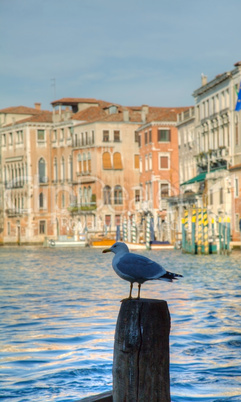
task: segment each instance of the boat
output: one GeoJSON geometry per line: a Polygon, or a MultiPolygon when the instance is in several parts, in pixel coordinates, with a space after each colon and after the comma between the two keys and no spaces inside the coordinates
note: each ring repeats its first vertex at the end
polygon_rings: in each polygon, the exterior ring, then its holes
{"type": "Polygon", "coordinates": [[[57,240],[52,239],[48,239],[48,247],[54,248],[55,247],[59,248],[70,247],[84,247],[88,246],[88,243],[85,235],[76,236],[72,237],[65,236],[63,235],[64,236],[59,236],[57,240]]]}

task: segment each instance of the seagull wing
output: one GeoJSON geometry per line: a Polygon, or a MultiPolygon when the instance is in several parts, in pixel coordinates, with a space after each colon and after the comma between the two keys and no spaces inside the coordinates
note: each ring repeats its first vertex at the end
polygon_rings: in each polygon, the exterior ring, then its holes
{"type": "Polygon", "coordinates": [[[131,277],[136,280],[138,279],[143,281],[148,280],[157,279],[166,274],[166,270],[162,266],[155,262],[143,256],[130,253],[126,253],[118,260],[116,264],[116,268],[123,274],[131,277]]]}

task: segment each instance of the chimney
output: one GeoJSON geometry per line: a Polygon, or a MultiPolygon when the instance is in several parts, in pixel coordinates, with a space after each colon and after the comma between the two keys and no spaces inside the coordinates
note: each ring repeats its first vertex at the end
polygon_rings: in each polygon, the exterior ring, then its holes
{"type": "Polygon", "coordinates": [[[201,82],[202,86],[205,86],[207,83],[207,76],[202,73],[201,76],[201,82]]]}
{"type": "Polygon", "coordinates": [[[35,109],[39,111],[41,110],[41,103],[35,103],[34,106],[35,104],[35,109]]]}
{"type": "Polygon", "coordinates": [[[129,110],[123,110],[123,118],[124,122],[128,122],[129,120],[129,110]]]}
{"type": "Polygon", "coordinates": [[[149,111],[149,109],[148,105],[142,105],[141,114],[141,118],[143,123],[147,122],[146,121],[146,118],[149,111]]]}

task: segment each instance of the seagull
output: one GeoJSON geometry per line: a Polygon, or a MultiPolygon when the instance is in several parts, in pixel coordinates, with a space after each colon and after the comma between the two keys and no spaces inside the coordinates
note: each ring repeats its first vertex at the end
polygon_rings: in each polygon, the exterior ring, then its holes
{"type": "Polygon", "coordinates": [[[162,280],[170,282],[182,276],[183,275],[172,273],[167,271],[159,264],[144,256],[136,254],[129,252],[128,246],[122,242],[116,242],[109,248],[102,251],[103,253],[112,252],[115,254],[112,261],[112,266],[117,275],[123,279],[130,282],[130,291],[128,299],[132,298],[132,293],[133,283],[138,282],[138,294],[137,299],[141,298],[140,297],[140,293],[141,285],[145,282],[149,280],[162,280]]]}

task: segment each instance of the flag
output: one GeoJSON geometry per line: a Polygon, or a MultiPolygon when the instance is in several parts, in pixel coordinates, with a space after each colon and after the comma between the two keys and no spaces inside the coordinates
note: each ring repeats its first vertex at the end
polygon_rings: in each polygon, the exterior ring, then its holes
{"type": "Polygon", "coordinates": [[[236,104],[235,111],[240,111],[241,109],[241,81],[240,84],[239,89],[237,102],[236,104]]]}

